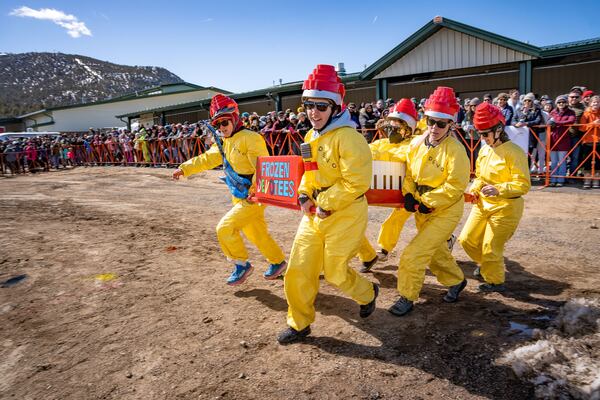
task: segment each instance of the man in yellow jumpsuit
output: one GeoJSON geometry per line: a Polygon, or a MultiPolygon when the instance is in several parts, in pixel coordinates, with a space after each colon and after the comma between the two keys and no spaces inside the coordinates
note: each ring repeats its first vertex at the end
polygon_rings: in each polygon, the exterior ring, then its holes
{"type": "MultiPolygon", "coordinates": [[[[369,144],[374,161],[388,161],[406,163],[409,147],[413,133],[417,135],[421,134],[419,130],[415,130],[418,117],[414,103],[409,99],[402,99],[391,108],[382,127],[388,137],[381,139],[369,144]]],[[[368,272],[377,261],[387,261],[388,253],[393,250],[397,243],[405,223],[412,214],[403,208],[395,208],[383,223],[380,229],[377,242],[380,248],[376,253],[366,237],[362,240],[358,255],[363,265],[361,272],[368,272]]]]}
{"type": "Polygon", "coordinates": [[[440,283],[449,288],[444,298],[445,302],[455,302],[466,284],[463,273],[452,256],[446,242],[461,219],[464,206],[463,193],[469,181],[469,162],[463,146],[449,134],[459,108],[453,89],[445,87],[438,87],[425,103],[425,112],[428,128],[425,134],[413,139],[408,155],[406,176],[403,185],[403,191],[406,211],[414,212],[418,232],[402,253],[399,265],[397,286],[400,297],[389,310],[393,315],[402,316],[412,310],[414,301],[418,299],[424,281],[427,265],[440,283]]]}
{"type": "Polygon", "coordinates": [[[285,255],[269,233],[264,216],[264,205],[247,201],[248,191],[253,187],[252,183],[255,173],[257,157],[268,156],[265,140],[257,133],[243,128],[237,105],[233,99],[218,93],[212,98],[210,108],[211,124],[220,131],[223,137],[222,143],[223,155],[215,142],[208,151],[181,164],[173,174],[175,180],[182,176],[186,177],[224,164],[227,177],[226,182],[232,194],[233,208],[222,218],[217,226],[217,236],[222,249],[227,258],[234,263],[234,269],[227,281],[228,285],[238,285],[244,283],[254,268],[248,260],[248,253],[241,236],[241,232],[257,247],[270,264],[263,276],[268,280],[274,279],[283,274],[286,268],[285,255]],[[231,174],[237,175],[244,184],[236,186],[236,180],[231,178],[231,174]]]}
{"type": "Polygon", "coordinates": [[[342,110],[345,89],[332,65],[318,65],[303,85],[303,106],[313,127],[306,135],[302,148],[306,168],[299,187],[299,199],[304,215],[298,228],[292,247],[287,271],[284,280],[285,295],[288,303],[287,328],[279,334],[278,341],[281,345],[303,340],[310,332],[310,325],[315,319],[314,303],[319,289],[319,277],[322,270],[326,280],[356,301],[360,306],[359,316],[366,319],[375,309],[379,287],[367,280],[349,267],[349,260],[356,255],[367,226],[367,202],[364,194],[369,188],[372,170],[371,152],[363,136],[355,129],[348,110],[342,110]]]}
{"type": "Polygon", "coordinates": [[[459,237],[459,241],[470,258],[481,266],[476,271],[476,275],[481,274],[485,282],[478,287],[481,292],[500,292],[505,290],[505,270],[503,254],[505,244],[513,235],[523,214],[524,202],[523,196],[530,190],[530,179],[527,156],[520,147],[511,142],[504,130],[505,120],[500,110],[489,103],[482,103],[476,108],[473,125],[487,145],[481,149],[476,166],[476,176],[470,191],[476,199],[468,219],[459,237]]]}

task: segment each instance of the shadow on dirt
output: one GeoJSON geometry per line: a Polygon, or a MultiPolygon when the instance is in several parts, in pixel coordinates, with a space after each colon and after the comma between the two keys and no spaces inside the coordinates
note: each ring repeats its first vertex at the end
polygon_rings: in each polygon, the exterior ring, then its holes
{"type": "MultiPolygon", "coordinates": [[[[413,367],[462,387],[474,394],[495,399],[521,399],[534,397],[532,384],[518,380],[509,367],[495,365],[494,360],[503,354],[505,347],[529,338],[511,329],[516,321],[541,329],[547,328],[552,317],[563,302],[536,298],[531,295],[558,296],[571,285],[566,283],[542,278],[528,272],[517,262],[506,260],[508,272],[507,283],[510,289],[502,295],[483,295],[469,291],[463,292],[459,302],[448,305],[441,300],[446,290],[440,285],[424,285],[420,301],[412,312],[400,319],[385,311],[392,304],[383,304],[380,300],[377,311],[366,321],[358,317],[358,305],[352,300],[342,296],[320,293],[316,299],[317,313],[342,317],[346,322],[376,339],[381,344],[373,346],[355,343],[348,337],[318,337],[318,314],[312,335],[308,337],[305,343],[332,354],[351,358],[378,360],[392,365],[413,367]],[[503,303],[502,297],[529,303],[537,306],[535,310],[526,310],[503,303]]],[[[235,293],[239,297],[253,297],[275,311],[285,311],[287,307],[285,299],[266,290],[254,289],[249,291],[235,293]]],[[[387,268],[373,271],[373,276],[380,282],[382,287],[396,289],[395,272],[386,272],[387,268]]],[[[470,280],[476,264],[459,262],[466,275],[470,280]]]]}

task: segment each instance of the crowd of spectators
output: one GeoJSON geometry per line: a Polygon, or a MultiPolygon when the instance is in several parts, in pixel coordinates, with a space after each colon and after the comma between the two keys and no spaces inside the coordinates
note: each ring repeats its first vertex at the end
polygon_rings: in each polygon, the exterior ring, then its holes
{"type": "MultiPolygon", "coordinates": [[[[594,140],[598,141],[598,125],[600,121],[600,97],[583,87],[573,87],[565,94],[552,99],[546,95],[537,96],[533,93],[522,94],[517,90],[512,90],[507,93],[486,94],[480,99],[476,97],[460,99],[461,108],[457,116],[456,132],[465,146],[474,166],[479,152],[480,138],[472,123],[475,107],[483,101],[491,103],[499,107],[505,117],[507,126],[528,129],[530,133],[529,148],[532,175],[545,174],[548,167],[552,172],[552,186],[562,186],[566,176],[590,176],[591,163],[597,156],[589,156],[593,149],[594,140]],[[550,165],[546,165],[547,127],[551,144],[550,165]]],[[[201,153],[212,144],[212,136],[201,124],[185,122],[145,127],[131,131],[126,129],[100,130],[91,129],[84,133],[69,133],[54,137],[41,137],[0,142],[1,173],[19,173],[45,171],[81,165],[173,166],[201,153]]],[[[299,154],[299,145],[311,126],[304,109],[300,106],[297,110],[273,111],[261,116],[256,113],[243,112],[240,116],[245,127],[264,135],[270,154],[299,154]]],[[[368,142],[378,138],[377,123],[386,117],[389,109],[394,103],[394,99],[380,100],[374,102],[348,103],[347,107],[353,120],[368,142]]],[[[422,119],[425,99],[412,98],[422,119]]],[[[584,178],[584,188],[592,185],[591,180],[584,178]]],[[[594,186],[600,184],[600,180],[594,180],[594,186]]]]}

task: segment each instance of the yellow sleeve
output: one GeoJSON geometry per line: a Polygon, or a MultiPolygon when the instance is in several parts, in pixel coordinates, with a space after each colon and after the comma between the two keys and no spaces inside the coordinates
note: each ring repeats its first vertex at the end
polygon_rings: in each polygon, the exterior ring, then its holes
{"type": "Polygon", "coordinates": [[[369,147],[371,151],[372,159],[375,160],[379,160],[380,154],[380,149],[379,149],[381,141],[379,140],[378,140],[369,144],[369,147]]]}
{"type": "Polygon", "coordinates": [[[255,185],[256,181],[256,174],[257,158],[263,156],[267,156],[269,155],[264,138],[258,134],[249,137],[247,144],[248,148],[247,152],[247,156],[249,161],[255,168],[255,173],[253,174],[252,181],[251,191],[254,192],[255,185]]]}
{"type": "Polygon", "coordinates": [[[311,184],[311,179],[307,176],[313,172],[309,171],[305,171],[302,177],[299,185],[298,192],[300,194],[304,194],[310,197],[312,197],[312,195],[314,188],[311,184]]]}
{"type": "Polygon", "coordinates": [[[318,195],[317,202],[324,210],[331,211],[342,209],[348,206],[369,189],[372,172],[372,159],[370,150],[368,145],[364,138],[359,133],[344,136],[342,145],[338,145],[339,157],[338,161],[341,177],[327,190],[318,195]]]}
{"type": "Polygon", "coordinates": [[[422,132],[420,133],[424,133],[427,129],[426,117],[422,117],[418,122],[415,128],[416,129],[418,129],[422,132]]]}
{"type": "Polygon", "coordinates": [[[416,184],[413,178],[412,171],[412,164],[411,160],[415,157],[418,150],[420,144],[418,143],[415,137],[410,143],[407,148],[406,153],[406,168],[404,181],[402,183],[402,187],[403,197],[410,193],[414,195],[416,191],[416,184]]]}
{"type": "Polygon", "coordinates": [[[410,149],[410,141],[404,141],[390,149],[389,151],[392,156],[393,161],[404,162],[402,163],[407,163],[408,155],[408,153],[410,149]]]}
{"type": "Polygon", "coordinates": [[[455,203],[463,198],[463,194],[469,182],[470,171],[469,164],[469,160],[463,147],[459,145],[449,149],[452,153],[448,155],[448,163],[447,161],[448,174],[444,183],[438,187],[420,196],[421,201],[425,206],[436,209],[445,208],[455,203]]]}
{"type": "Polygon", "coordinates": [[[495,185],[499,192],[499,197],[506,198],[515,198],[526,194],[529,190],[531,186],[529,170],[527,157],[523,151],[515,146],[509,154],[508,152],[506,159],[511,179],[507,182],[495,185]]]}
{"type": "Polygon", "coordinates": [[[405,196],[410,193],[414,195],[416,191],[416,185],[414,179],[413,181],[411,164],[407,161],[406,167],[406,171],[405,178],[402,184],[402,188],[403,196],[405,196]]]}
{"type": "Polygon", "coordinates": [[[473,181],[471,186],[469,192],[473,194],[479,194],[480,190],[486,185],[485,181],[480,178],[481,170],[480,163],[483,158],[480,152],[480,156],[477,158],[476,163],[476,177],[473,181]]]}
{"type": "Polygon", "coordinates": [[[247,143],[247,156],[250,163],[256,168],[257,162],[257,158],[261,156],[267,156],[269,155],[264,138],[258,134],[254,135],[248,136],[247,143]]]}
{"type": "Polygon", "coordinates": [[[185,162],[178,167],[183,171],[185,177],[207,170],[212,169],[222,164],[223,161],[222,156],[216,144],[213,144],[208,151],[185,162]]]}
{"type": "MultiPolygon", "coordinates": [[[[298,193],[307,195],[311,196],[314,189],[314,185],[312,183],[314,179],[312,179],[314,173],[311,171],[305,171],[301,179],[298,189],[298,193]]],[[[309,139],[312,135],[313,129],[311,129],[304,135],[304,143],[308,143],[309,139]]],[[[314,155],[313,158],[314,160],[314,155]]]]}

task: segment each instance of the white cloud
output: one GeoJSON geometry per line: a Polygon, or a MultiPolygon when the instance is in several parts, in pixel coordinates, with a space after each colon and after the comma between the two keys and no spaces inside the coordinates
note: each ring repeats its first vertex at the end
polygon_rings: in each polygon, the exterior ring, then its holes
{"type": "Polygon", "coordinates": [[[373,24],[377,21],[378,17],[379,16],[375,16],[372,22],[373,24]]]}
{"type": "Polygon", "coordinates": [[[86,26],[84,22],[79,21],[77,17],[70,14],[66,14],[60,10],[45,8],[37,10],[23,6],[12,11],[9,15],[21,17],[29,17],[42,20],[49,20],[66,29],[68,34],[73,38],[77,38],[83,35],[88,36],[92,36],[91,31],[86,26]]]}

